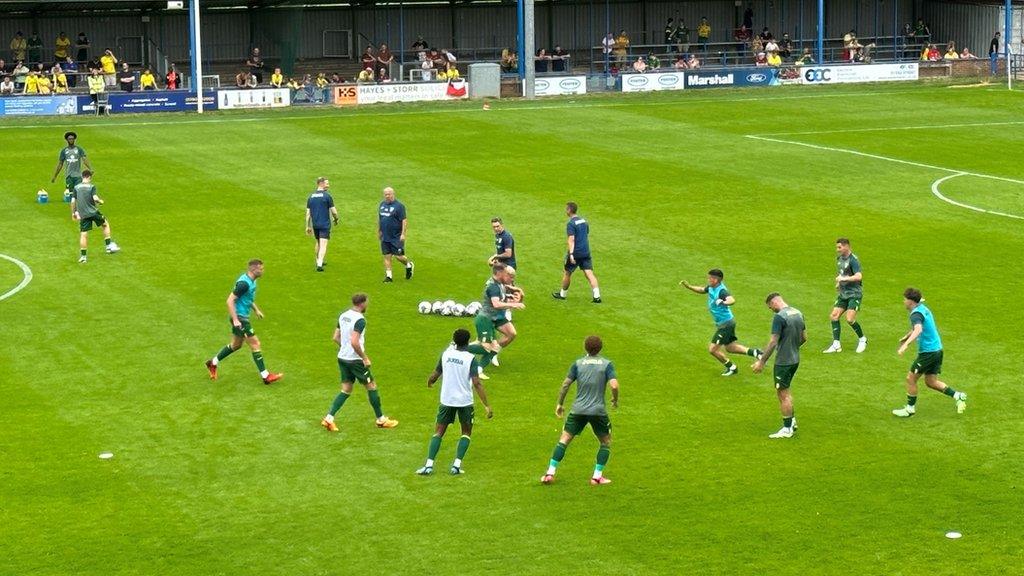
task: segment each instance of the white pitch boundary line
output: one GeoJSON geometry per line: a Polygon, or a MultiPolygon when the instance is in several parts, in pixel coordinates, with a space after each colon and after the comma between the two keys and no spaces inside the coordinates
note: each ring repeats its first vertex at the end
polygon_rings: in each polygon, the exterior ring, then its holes
{"type": "MultiPolygon", "coordinates": [[[[656,102],[591,102],[579,103],[575,101],[540,105],[512,106],[506,108],[496,107],[486,111],[480,108],[435,108],[410,111],[344,113],[279,116],[268,115],[255,117],[216,117],[211,119],[171,120],[128,122],[92,122],[80,127],[156,126],[164,125],[199,124],[212,123],[210,124],[296,120],[348,119],[352,118],[469,113],[494,113],[522,111],[591,108],[638,107],[683,105],[697,103],[779,101],[830,98],[840,98],[855,95],[859,97],[870,96],[882,96],[910,92],[908,91],[814,94],[788,96],[720,98],[690,98],[656,102]]],[[[0,125],[0,130],[15,129],[52,129],[56,124],[16,125],[0,125]]]]}
{"type": "Polygon", "coordinates": [[[1016,219],[1024,220],[1022,216],[983,209],[954,201],[939,193],[938,186],[945,181],[957,176],[970,176],[1024,185],[1024,180],[1015,179],[992,175],[961,170],[884,156],[847,149],[753,135],[746,135],[747,138],[764,141],[805,147],[824,151],[844,153],[862,157],[907,165],[922,168],[953,173],[949,176],[934,181],[931,188],[934,195],[940,199],[953,205],[979,212],[1016,219]]]}
{"type": "Polygon", "coordinates": [[[913,130],[944,129],[973,127],[1003,126],[1024,124],[1024,121],[999,121],[997,122],[984,122],[955,124],[933,125],[924,125],[893,127],[861,128],[796,132],[783,132],[766,134],[763,136],[784,136],[817,135],[870,132],[908,131],[913,130]]]}
{"type": "Polygon", "coordinates": [[[30,283],[33,278],[33,273],[27,264],[13,257],[0,253],[0,259],[5,259],[17,265],[23,271],[23,279],[16,287],[1,295],[0,296],[0,302],[14,295],[26,287],[30,283]]]}

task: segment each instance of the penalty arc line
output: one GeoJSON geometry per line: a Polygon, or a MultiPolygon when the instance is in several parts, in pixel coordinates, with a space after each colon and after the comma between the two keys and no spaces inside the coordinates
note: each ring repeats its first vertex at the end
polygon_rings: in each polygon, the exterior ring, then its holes
{"type": "Polygon", "coordinates": [[[27,264],[13,257],[0,253],[0,259],[8,260],[18,266],[23,271],[23,279],[16,287],[1,295],[0,296],[0,302],[11,297],[26,287],[33,280],[33,273],[27,264]]]}
{"type": "Polygon", "coordinates": [[[982,213],[1024,220],[1024,216],[1017,215],[983,209],[954,201],[946,197],[939,192],[938,186],[945,181],[955,177],[964,176],[970,176],[1024,185],[1024,180],[1015,179],[987,174],[973,172],[878,155],[854,150],[826,146],[754,135],[746,135],[747,138],[771,142],[805,147],[819,150],[849,154],[857,156],[951,173],[950,175],[936,180],[931,187],[932,193],[938,198],[953,205],[982,213]]]}

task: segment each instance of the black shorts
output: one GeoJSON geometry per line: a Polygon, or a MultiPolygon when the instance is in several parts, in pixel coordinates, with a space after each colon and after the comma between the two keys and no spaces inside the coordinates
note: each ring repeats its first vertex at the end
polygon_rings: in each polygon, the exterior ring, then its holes
{"type": "Polygon", "coordinates": [[[402,256],[405,254],[404,245],[404,241],[397,240],[395,241],[391,241],[381,240],[381,253],[385,255],[393,255],[402,256]]]}
{"type": "Polygon", "coordinates": [[[327,228],[313,228],[313,235],[316,240],[322,239],[330,239],[331,233],[331,228],[329,227],[327,228]]]}
{"type": "Polygon", "coordinates": [[[564,268],[566,272],[572,273],[578,268],[585,270],[593,270],[592,261],[590,254],[585,256],[573,256],[575,263],[570,262],[569,256],[566,257],[564,268]]]}

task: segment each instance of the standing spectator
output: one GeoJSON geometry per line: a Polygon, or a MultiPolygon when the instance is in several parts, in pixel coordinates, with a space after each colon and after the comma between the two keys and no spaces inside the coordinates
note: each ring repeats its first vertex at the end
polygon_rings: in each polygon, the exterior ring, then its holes
{"type": "Polygon", "coordinates": [[[83,63],[89,60],[88,54],[90,43],[85,33],[80,31],[76,40],[77,56],[76,60],[83,63]]]}
{"type": "Polygon", "coordinates": [[[15,85],[10,76],[4,76],[2,82],[0,82],[0,96],[13,95],[15,91],[15,85]]]}
{"type": "Polygon", "coordinates": [[[117,82],[116,79],[117,74],[116,67],[118,60],[110,49],[108,47],[104,52],[100,59],[100,65],[104,78],[107,87],[111,87],[115,86],[117,82]]]}
{"type": "Polygon", "coordinates": [[[165,83],[166,89],[171,90],[175,90],[179,89],[180,85],[180,78],[179,74],[176,69],[174,64],[171,64],[169,69],[165,77],[165,83]]]}
{"type": "Polygon", "coordinates": [[[615,39],[612,32],[608,32],[602,40],[602,52],[606,61],[607,62],[611,60],[614,47],[615,43],[615,39]]]}
{"type": "Polygon", "coordinates": [[[790,38],[788,33],[784,33],[782,39],[778,42],[778,46],[779,54],[783,59],[789,59],[791,55],[792,47],[792,42],[790,38]]]}
{"type": "Polygon", "coordinates": [[[275,88],[281,88],[283,84],[283,76],[280,68],[275,68],[270,81],[271,86],[275,88]]]}
{"type": "Polygon", "coordinates": [[[29,68],[23,63],[25,62],[19,60],[16,64],[12,72],[14,79],[16,91],[20,93],[23,92],[25,86],[30,72],[29,68]]]}
{"type": "Polygon", "coordinates": [[[432,67],[435,69],[443,69],[445,64],[446,60],[436,48],[431,48],[427,55],[427,59],[431,62],[432,67]]]}
{"type": "Polygon", "coordinates": [[[98,106],[98,94],[105,92],[106,83],[104,77],[100,75],[100,70],[96,68],[93,68],[90,75],[87,80],[91,99],[93,105],[98,106]]]}
{"type": "Polygon", "coordinates": [[[551,56],[552,63],[551,64],[551,68],[553,72],[566,72],[567,62],[570,56],[560,45],[556,45],[554,51],[551,56]]]}
{"type": "Polygon", "coordinates": [[[24,61],[26,58],[27,43],[21,31],[17,31],[10,44],[10,48],[12,55],[12,60],[17,61],[24,61]]]}
{"type": "Polygon", "coordinates": [[[143,72],[140,77],[140,87],[143,91],[150,90],[157,90],[157,83],[155,77],[149,68],[146,68],[143,72]]]}
{"type": "Polygon", "coordinates": [[[323,103],[327,101],[329,93],[328,87],[329,83],[325,73],[321,72],[318,75],[315,81],[316,91],[316,101],[323,103]]]}
{"type": "Polygon", "coordinates": [[[507,47],[502,50],[501,61],[501,71],[505,73],[510,73],[518,70],[518,55],[507,47]]]}
{"type": "Polygon", "coordinates": [[[613,47],[613,53],[615,57],[616,64],[621,65],[625,64],[627,59],[628,49],[630,45],[630,39],[624,28],[615,39],[613,47]]]}
{"type": "Polygon", "coordinates": [[[377,64],[377,56],[373,46],[368,45],[361,56],[361,69],[366,70],[368,67],[371,71],[376,70],[377,64]]]}
{"type": "Polygon", "coordinates": [[[670,17],[668,19],[664,29],[664,44],[666,53],[671,53],[676,30],[674,19],[670,17]]]}
{"type": "Polygon", "coordinates": [[[241,89],[248,88],[248,82],[249,74],[246,70],[242,69],[235,75],[236,88],[241,89]]]}
{"type": "Polygon", "coordinates": [[[65,94],[69,93],[69,84],[67,76],[60,65],[55,65],[52,69],[52,84],[54,93],[59,94],[65,94]]]}
{"type": "Polygon", "coordinates": [[[744,12],[743,17],[742,26],[751,31],[753,27],[753,9],[752,4],[748,4],[744,12]]]}
{"type": "Polygon", "coordinates": [[[675,40],[677,44],[677,48],[678,52],[685,54],[689,53],[690,43],[690,30],[681,19],[677,24],[675,35],[675,40]]]}
{"type": "Polygon", "coordinates": [[[67,79],[69,88],[75,88],[77,84],[78,65],[70,55],[65,58],[63,65],[62,63],[62,68],[67,74],[67,79]]]}
{"type": "Polygon", "coordinates": [[[43,62],[43,43],[37,32],[33,32],[27,41],[28,53],[28,60],[33,63],[43,62]]]}
{"type": "Polygon", "coordinates": [[[388,44],[381,44],[377,56],[377,73],[378,79],[383,81],[386,77],[390,77],[390,72],[391,66],[394,61],[394,56],[387,45],[388,44]]]}
{"type": "Polygon", "coordinates": [[[249,68],[249,75],[255,78],[257,84],[263,84],[263,76],[264,62],[259,48],[254,46],[246,63],[249,68]]]}
{"type": "Polygon", "coordinates": [[[2,76],[6,75],[7,70],[7,66],[5,60],[2,58],[0,58],[0,76],[2,76]]]}
{"type": "Polygon", "coordinates": [[[54,62],[65,62],[68,57],[71,44],[71,40],[64,31],[61,31],[55,41],[54,62]]]}
{"type": "Polygon", "coordinates": [[[697,29],[698,37],[698,41],[703,51],[707,52],[711,31],[711,27],[706,17],[702,17],[697,29]]]}
{"type": "Polygon", "coordinates": [[[418,35],[416,41],[412,45],[412,49],[421,52],[426,52],[429,48],[428,44],[427,44],[422,35],[418,35]]]}
{"type": "Polygon", "coordinates": [[[923,19],[918,18],[914,26],[914,30],[913,31],[915,42],[920,43],[929,43],[931,35],[930,29],[927,24],[924,23],[923,19]]]}
{"type": "Polygon", "coordinates": [[[996,74],[997,70],[997,63],[999,52],[1000,32],[996,31],[990,42],[989,50],[990,68],[991,74],[996,74]]]}
{"type": "Polygon", "coordinates": [[[135,74],[130,70],[127,62],[123,62],[121,65],[121,69],[117,75],[117,79],[121,90],[125,92],[131,92],[134,90],[135,74]]]}
{"type": "Polygon", "coordinates": [[[545,73],[549,71],[549,63],[552,58],[543,47],[538,50],[535,60],[535,71],[539,73],[545,73]]]}

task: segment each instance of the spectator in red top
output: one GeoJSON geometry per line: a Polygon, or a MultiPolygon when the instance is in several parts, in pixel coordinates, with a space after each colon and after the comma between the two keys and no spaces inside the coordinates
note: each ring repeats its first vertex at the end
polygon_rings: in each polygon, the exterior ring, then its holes
{"type": "Polygon", "coordinates": [[[169,69],[165,77],[166,87],[169,90],[174,90],[179,89],[180,83],[180,78],[174,64],[171,64],[169,69]]]}
{"type": "Polygon", "coordinates": [[[378,80],[382,80],[390,76],[390,66],[394,61],[394,56],[387,45],[382,43],[377,54],[377,72],[378,80]]]}
{"type": "Polygon", "coordinates": [[[928,48],[928,61],[938,61],[942,60],[942,55],[935,44],[930,44],[928,48]]]}
{"type": "Polygon", "coordinates": [[[361,56],[361,68],[364,70],[368,68],[375,71],[377,67],[377,56],[373,46],[367,46],[364,52],[361,56]]]}

